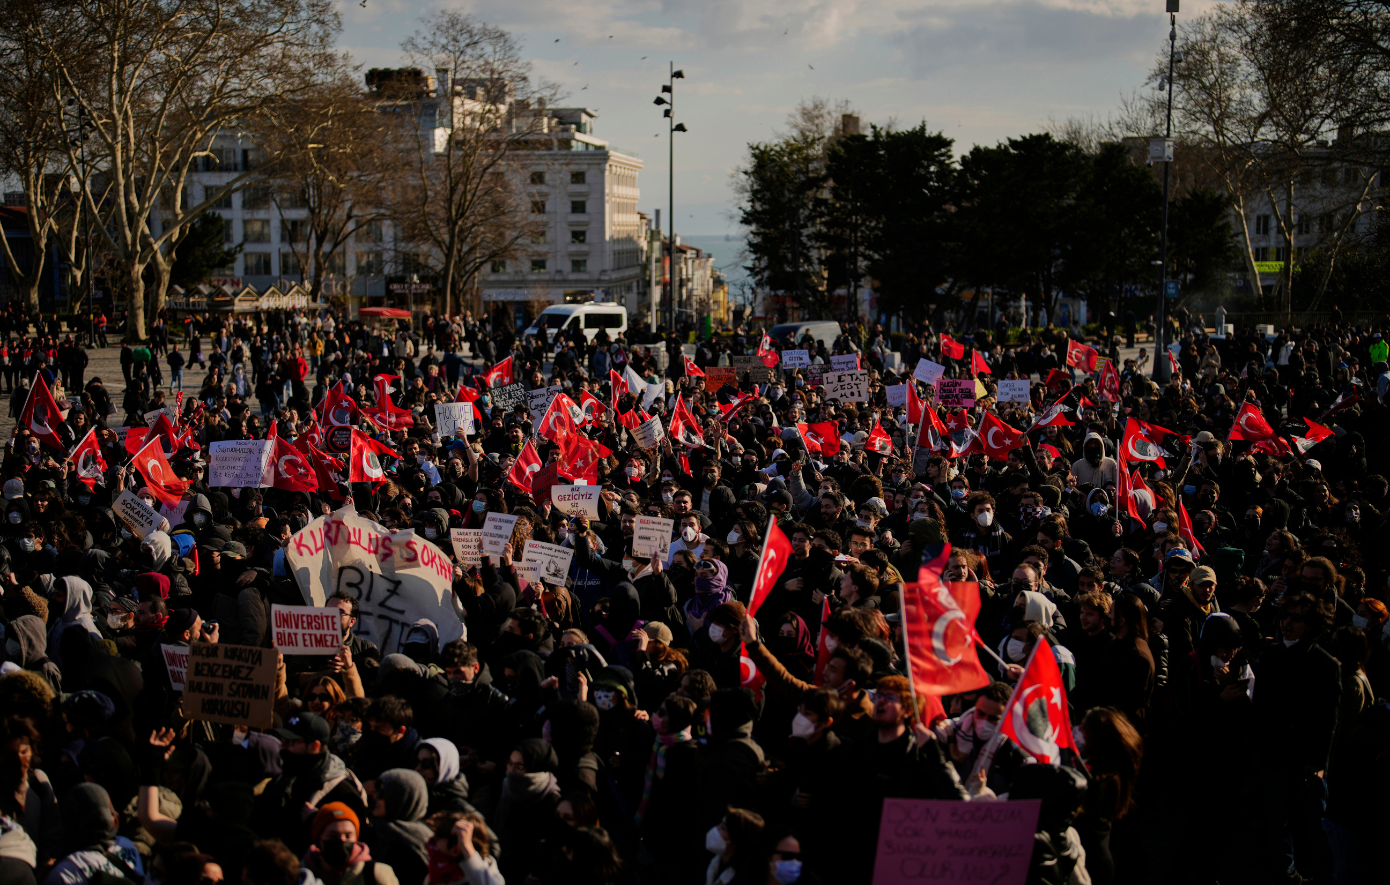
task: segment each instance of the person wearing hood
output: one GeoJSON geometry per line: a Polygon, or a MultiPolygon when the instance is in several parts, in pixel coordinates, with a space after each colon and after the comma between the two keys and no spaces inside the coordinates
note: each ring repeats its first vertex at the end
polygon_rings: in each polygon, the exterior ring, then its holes
{"type": "Polygon", "coordinates": [[[531,738],[520,741],[507,759],[506,774],[492,822],[505,848],[500,864],[505,879],[510,882],[524,882],[534,863],[543,837],[556,819],[556,809],[560,800],[559,784],[554,772],[559,763],[554,750],[544,739],[531,738]]]}
{"type": "Polygon", "coordinates": [[[683,609],[688,630],[693,635],[706,625],[711,613],[720,605],[733,599],[732,591],[727,586],[728,567],[719,560],[701,559],[696,564],[694,586],[694,596],[686,602],[683,609]]]}
{"type": "MultiPolygon", "coordinates": [[[[389,864],[375,860],[367,843],[360,840],[361,832],[360,817],[352,808],[342,802],[329,802],[320,807],[313,817],[310,829],[312,844],[301,860],[301,869],[312,874],[325,885],[399,885],[399,880],[394,870],[389,864]]],[[[307,880],[301,880],[301,885],[312,885],[307,880]]]]}
{"type": "Polygon", "coordinates": [[[469,792],[469,782],[460,769],[460,754],[453,742],[444,738],[430,738],[420,742],[416,748],[416,763],[414,769],[424,780],[428,788],[428,814],[432,815],[442,811],[475,812],[475,808],[468,802],[469,792]]]}
{"type": "Polygon", "coordinates": [[[763,749],[751,735],[759,706],[750,690],[740,687],[719,689],[710,697],[708,712],[709,738],[705,756],[700,766],[698,802],[700,820],[697,830],[717,823],[725,809],[731,807],[750,807],[756,804],[756,778],[766,760],[763,749]]]}
{"type": "Polygon", "coordinates": [[[644,762],[651,749],[654,735],[648,717],[638,717],[638,701],[633,676],[626,667],[610,666],[600,670],[588,692],[599,713],[600,727],[594,747],[595,754],[605,762],[629,808],[635,808],[640,800],[645,772],[644,762]]]}
{"type": "Polygon", "coordinates": [[[47,645],[50,656],[58,667],[62,667],[60,640],[65,632],[70,629],[84,630],[95,642],[103,639],[93,617],[93,591],[91,585],[74,575],[54,579],[50,599],[50,609],[61,613],[50,630],[47,645]]]}
{"type": "Polygon", "coordinates": [[[117,835],[118,818],[107,791],[97,784],[83,783],[76,786],[62,797],[61,802],[64,835],[71,850],[63,859],[56,864],[45,879],[45,885],[86,885],[113,877],[117,880],[144,881],[145,871],[140,853],[129,839],[117,835]]]}
{"type": "Polygon", "coordinates": [[[395,768],[383,772],[376,782],[374,803],[372,808],[373,826],[372,848],[376,857],[392,868],[399,880],[410,885],[423,882],[427,877],[429,861],[427,845],[434,833],[424,821],[429,804],[429,790],[424,778],[414,770],[395,768]]]}
{"type": "Polygon", "coordinates": [[[721,688],[733,688],[742,684],[742,669],[740,659],[740,630],[747,617],[746,608],[739,601],[731,601],[720,604],[710,612],[707,625],[695,634],[694,641],[695,646],[691,658],[692,666],[708,671],[721,688]]]}
{"type": "Polygon", "coordinates": [[[327,721],[313,713],[301,713],[287,720],[286,726],[271,732],[283,744],[280,753],[281,773],[266,786],[257,800],[253,828],[265,838],[281,838],[296,854],[304,854],[312,840],[312,834],[303,813],[306,807],[321,808],[331,802],[342,802],[360,816],[365,815],[367,808],[366,792],[356,774],[326,748],[331,733],[327,721]]]}
{"type": "Polygon", "coordinates": [[[25,670],[39,674],[52,688],[55,694],[62,694],[62,675],[58,665],[46,655],[49,640],[43,621],[35,615],[23,615],[12,620],[5,628],[5,642],[6,660],[25,670]]]}
{"type": "Polygon", "coordinates": [[[595,647],[609,662],[626,667],[637,647],[633,637],[635,630],[639,630],[646,623],[641,617],[641,603],[637,589],[632,583],[623,580],[614,587],[610,596],[607,616],[601,622],[597,621],[592,629],[595,647]]]}
{"type": "Polygon", "coordinates": [[[135,561],[142,570],[163,574],[170,579],[170,597],[185,597],[191,595],[191,591],[181,558],[177,556],[171,537],[164,531],[151,532],[141,543],[135,561]]]}
{"type": "Polygon", "coordinates": [[[1034,838],[1027,881],[1055,885],[1078,881],[1086,872],[1086,853],[1077,830],[1072,825],[1086,798],[1087,782],[1085,774],[1069,767],[1049,765],[1025,765],[1018,769],[1010,785],[1009,799],[1041,799],[1041,809],[1034,838]]]}
{"type": "Polygon", "coordinates": [[[196,538],[200,541],[206,540],[210,536],[209,532],[215,524],[215,518],[211,503],[208,497],[200,493],[195,493],[189,503],[184,515],[184,521],[179,528],[191,530],[196,538]]]}
{"type": "Polygon", "coordinates": [[[1104,438],[1098,433],[1092,431],[1087,434],[1083,443],[1082,452],[1083,457],[1073,462],[1072,473],[1076,476],[1078,484],[1088,484],[1098,487],[1103,487],[1108,483],[1117,483],[1118,467],[1116,460],[1105,455],[1106,449],[1104,438]]]}

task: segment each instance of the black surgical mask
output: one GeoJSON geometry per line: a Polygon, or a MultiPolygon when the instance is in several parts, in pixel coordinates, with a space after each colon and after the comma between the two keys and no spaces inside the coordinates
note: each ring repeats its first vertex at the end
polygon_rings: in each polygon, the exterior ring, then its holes
{"type": "Polygon", "coordinates": [[[357,843],[353,841],[332,840],[320,843],[320,852],[326,864],[334,868],[341,868],[345,867],[357,843]]]}

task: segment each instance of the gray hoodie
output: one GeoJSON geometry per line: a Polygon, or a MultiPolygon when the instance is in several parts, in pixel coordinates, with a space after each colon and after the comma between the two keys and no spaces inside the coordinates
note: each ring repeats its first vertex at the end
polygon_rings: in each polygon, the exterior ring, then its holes
{"type": "Polygon", "coordinates": [[[61,695],[61,671],[57,665],[46,657],[48,639],[43,621],[35,615],[24,615],[13,620],[9,625],[9,635],[19,643],[19,658],[13,662],[21,667],[38,673],[46,678],[56,694],[61,695]]]}

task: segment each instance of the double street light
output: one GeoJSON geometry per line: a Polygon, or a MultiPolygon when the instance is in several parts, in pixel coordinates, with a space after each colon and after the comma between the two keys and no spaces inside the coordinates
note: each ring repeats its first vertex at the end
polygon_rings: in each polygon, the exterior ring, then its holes
{"type": "Polygon", "coordinates": [[[668,266],[666,289],[663,295],[667,327],[673,329],[676,312],[675,301],[679,292],[678,265],[675,251],[674,218],[674,133],[688,131],[683,123],[676,123],[674,117],[674,80],[686,77],[682,70],[676,70],[671,61],[668,83],[661,86],[661,94],[656,97],[653,103],[658,106],[664,106],[663,116],[668,122],[669,155],[668,160],[668,227],[669,231],[667,252],[668,266]]]}
{"type": "MultiPolygon", "coordinates": [[[[1159,263],[1160,280],[1155,317],[1155,351],[1152,378],[1160,387],[1169,380],[1169,369],[1165,313],[1170,285],[1167,266],[1170,171],[1173,158],[1172,115],[1174,67],[1177,56],[1175,45],[1176,37],[1176,18],[1180,0],[1165,0],[1170,20],[1169,40],[1170,44],[1168,77],[1160,82],[1160,88],[1166,90],[1166,116],[1165,137],[1152,139],[1150,145],[1150,162],[1163,162],[1163,196],[1159,263]]],[[[1178,282],[1172,281],[1171,285],[1175,290],[1178,282]]]]}

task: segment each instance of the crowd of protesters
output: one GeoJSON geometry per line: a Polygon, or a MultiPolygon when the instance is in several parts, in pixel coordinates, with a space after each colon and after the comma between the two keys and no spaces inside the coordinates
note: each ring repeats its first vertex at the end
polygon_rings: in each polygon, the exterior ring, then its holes
{"type": "Polygon", "coordinates": [[[35,351],[54,340],[9,341],[5,372],[22,348],[18,417],[34,374],[77,399],[59,433],[74,446],[95,427],[107,471],[91,488],[75,462],[20,424],[5,450],[0,555],[4,649],[0,671],[0,882],[61,885],[679,883],[717,885],[870,882],[884,799],[1042,800],[1028,882],[1383,882],[1377,838],[1390,822],[1390,710],[1378,697],[1390,685],[1389,560],[1369,555],[1390,541],[1386,326],[1333,325],[1217,339],[1184,329],[1170,382],[1157,386],[1134,359],[1118,364],[1118,403],[1068,362],[1065,332],[1008,342],[983,331],[960,342],[974,352],[953,360],[929,326],[899,337],[857,326],[832,341],[771,342],[808,351],[812,366],[712,391],[700,373],[767,347],[756,333],[700,343],[689,359],[674,336],[523,339],[466,315],[381,326],[321,313],[279,312],[207,324],[122,350],[123,391],[35,351]],[[412,529],[454,559],[450,528],[479,528],[491,511],[519,517],[507,551],[454,571],[453,590],[464,639],[440,643],[438,625],[420,620],[378,649],[352,592],[334,592],[345,643],[334,658],[278,657],[273,728],[232,727],[189,717],[160,650],[202,642],[271,647],[270,605],[306,603],[284,561],[291,536],[346,503],[390,531],[412,529]],[[315,493],[208,485],[210,443],[318,434],[327,424],[315,409],[336,386],[365,408],[386,390],[414,426],[390,432],[359,424],[397,452],[382,483],[323,482],[315,493]],[[934,719],[906,676],[899,593],[943,543],[951,546],[946,579],[978,584],[980,657],[992,681],[944,698],[934,719]],[[596,464],[600,518],[566,516],[507,478],[528,446],[559,471],[564,455],[522,405],[505,412],[481,376],[508,358],[512,378],[530,390],[557,384],[577,403],[586,392],[606,406],[582,432],[612,453],[596,464]],[[122,489],[160,506],[122,441],[120,428],[146,427],[145,413],[174,404],[188,363],[209,367],[203,385],[183,398],[174,470],[191,483],[181,513],[141,539],[111,509],[122,489]],[[1046,765],[1008,741],[982,759],[1035,645],[1049,645],[1064,677],[1077,751],[1046,765]],[[639,410],[668,422],[678,398],[693,414],[703,445],[638,446],[627,417],[639,410]],[[919,359],[942,364],[948,379],[978,373],[984,394],[970,409],[935,408],[929,387],[911,380],[919,359]],[[819,367],[854,352],[870,375],[869,402],[826,400],[819,367]],[[747,609],[765,534],[775,521],[793,554],[754,618],[747,609]],[[565,581],[522,578],[515,564],[527,539],[573,549],[565,581]],[[1163,462],[1123,460],[1119,450],[1130,417],[1169,430],[1163,462]],[[438,435],[432,404],[455,402],[466,385],[482,422],[467,439],[438,435]],[[965,442],[988,414],[1024,432],[1018,445],[996,460],[965,442]],[[673,519],[669,555],[631,556],[636,516],[673,519]],[[1227,440],[1242,404],[1252,403],[1285,444],[1227,440]],[[891,387],[908,383],[949,433],[925,438],[891,387]],[[831,422],[843,439],[830,456],[797,427],[831,422]],[[1031,402],[996,402],[998,381],[1032,378],[1031,402]],[[1335,433],[1308,447],[1306,418],[1335,433]]]}

